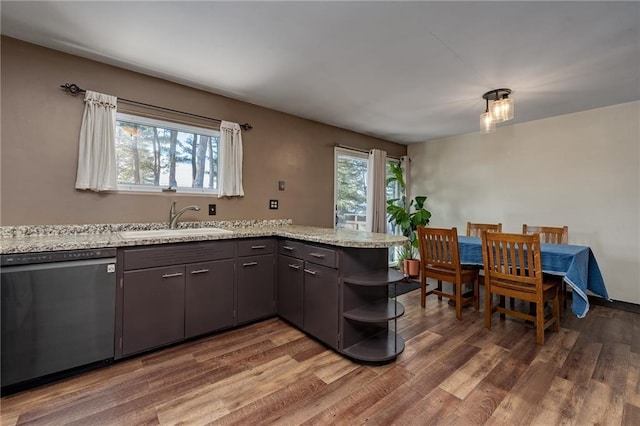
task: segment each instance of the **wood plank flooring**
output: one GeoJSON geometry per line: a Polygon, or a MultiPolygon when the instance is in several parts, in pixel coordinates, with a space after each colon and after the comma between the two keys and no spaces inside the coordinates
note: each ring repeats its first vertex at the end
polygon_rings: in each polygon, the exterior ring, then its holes
{"type": "Polygon", "coordinates": [[[427,298],[427,309],[420,308],[419,290],[398,297],[407,309],[397,328],[406,341],[406,351],[393,363],[380,366],[361,365],[347,360],[277,318],[141,356],[53,384],[1,398],[1,425],[48,425],[67,424],[90,425],[258,424],[419,425],[433,424],[452,425],[640,425],[640,315],[595,305],[584,320],[565,314],[558,334],[547,330],[545,347],[536,346],[534,330],[511,318],[501,322],[495,314],[491,331],[484,328],[483,313],[464,308],[462,321],[457,321],[452,307],[434,297],[427,298]]]}

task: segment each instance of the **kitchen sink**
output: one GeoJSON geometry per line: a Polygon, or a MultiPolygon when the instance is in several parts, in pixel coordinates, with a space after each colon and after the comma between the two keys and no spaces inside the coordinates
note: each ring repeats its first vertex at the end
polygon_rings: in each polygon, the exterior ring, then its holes
{"type": "Polygon", "coordinates": [[[119,232],[120,237],[126,239],[145,238],[168,237],[188,236],[199,235],[205,236],[210,235],[232,234],[233,231],[217,228],[185,228],[183,229],[165,229],[151,230],[129,231],[125,231],[119,232]]]}

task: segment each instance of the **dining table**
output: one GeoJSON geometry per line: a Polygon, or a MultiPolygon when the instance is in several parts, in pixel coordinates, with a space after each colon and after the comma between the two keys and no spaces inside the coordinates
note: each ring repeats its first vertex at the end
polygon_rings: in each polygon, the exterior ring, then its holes
{"type": "MultiPolygon", "coordinates": [[[[544,273],[562,276],[564,281],[571,287],[573,293],[572,302],[572,312],[579,318],[585,317],[590,307],[587,291],[610,301],[603,277],[595,257],[590,247],[576,245],[540,243],[542,269],[544,273]]],[[[482,242],[480,237],[458,236],[458,244],[461,264],[483,266],[482,242]]]]}

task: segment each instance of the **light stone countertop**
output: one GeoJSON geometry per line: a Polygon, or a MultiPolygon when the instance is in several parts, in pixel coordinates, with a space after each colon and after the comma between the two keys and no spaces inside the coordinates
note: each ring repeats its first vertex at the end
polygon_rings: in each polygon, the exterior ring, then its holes
{"type": "Polygon", "coordinates": [[[406,240],[404,236],[373,233],[361,231],[293,225],[289,219],[281,221],[239,221],[217,222],[184,222],[180,224],[182,228],[216,227],[232,231],[231,233],[202,235],[182,235],[155,237],[122,238],[118,232],[130,230],[149,230],[166,229],[166,224],[125,224],[103,225],[79,225],[0,227],[0,254],[30,253],[65,250],[120,247],[185,242],[218,240],[255,237],[281,237],[342,247],[367,248],[386,248],[403,244],[406,240]]]}

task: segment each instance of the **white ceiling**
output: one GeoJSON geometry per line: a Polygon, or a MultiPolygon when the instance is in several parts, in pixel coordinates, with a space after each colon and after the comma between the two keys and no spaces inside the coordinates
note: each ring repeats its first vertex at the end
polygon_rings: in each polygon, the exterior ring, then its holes
{"type": "Polygon", "coordinates": [[[480,95],[493,88],[512,88],[517,123],[640,99],[640,3],[636,2],[184,2],[95,2],[19,2],[1,1],[1,32],[8,36],[134,70],[295,115],[401,143],[414,143],[440,137],[477,131],[485,105],[480,95]]]}

